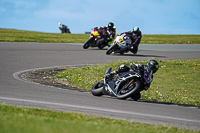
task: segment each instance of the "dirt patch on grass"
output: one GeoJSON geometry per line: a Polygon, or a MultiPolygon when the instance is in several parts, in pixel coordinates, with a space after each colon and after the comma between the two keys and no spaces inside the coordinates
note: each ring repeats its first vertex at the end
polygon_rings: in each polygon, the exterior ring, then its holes
{"type": "Polygon", "coordinates": [[[38,83],[43,85],[52,86],[60,88],[65,89],[75,90],[83,92],[90,92],[87,90],[71,86],[69,82],[68,83],[67,79],[62,78],[60,79],[56,79],[51,76],[53,76],[67,69],[72,69],[77,67],[57,67],[59,68],[46,69],[42,70],[38,70],[28,71],[23,73],[19,75],[22,79],[30,82],[38,83]]]}

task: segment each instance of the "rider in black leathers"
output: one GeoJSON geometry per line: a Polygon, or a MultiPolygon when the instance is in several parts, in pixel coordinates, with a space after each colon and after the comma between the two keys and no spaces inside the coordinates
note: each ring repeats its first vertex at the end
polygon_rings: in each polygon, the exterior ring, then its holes
{"type": "MultiPolygon", "coordinates": [[[[140,74],[144,76],[143,77],[144,83],[147,83],[142,87],[144,88],[140,89],[141,91],[144,90],[148,90],[153,79],[153,74],[158,70],[159,66],[158,62],[155,60],[150,60],[147,64],[147,65],[136,64],[130,63],[129,66],[131,67],[129,67],[125,65],[119,65],[121,66],[109,74],[105,75],[109,78],[109,77],[113,77],[114,75],[119,74],[125,72],[132,71],[136,71],[140,73],[140,74]]],[[[137,100],[141,98],[140,92],[139,92],[133,97],[131,97],[135,100],[137,100]]]]}
{"type": "Polygon", "coordinates": [[[142,36],[142,34],[140,30],[139,31],[139,27],[134,27],[133,30],[126,32],[121,33],[120,35],[125,33],[125,34],[129,35],[132,41],[132,44],[128,46],[129,50],[133,53],[136,54],[138,50],[138,47],[140,43],[142,36]],[[133,49],[131,48],[133,45],[133,49]]]}
{"type": "Polygon", "coordinates": [[[65,25],[61,23],[58,23],[59,28],[61,31],[61,33],[71,33],[69,28],[65,25]]]}

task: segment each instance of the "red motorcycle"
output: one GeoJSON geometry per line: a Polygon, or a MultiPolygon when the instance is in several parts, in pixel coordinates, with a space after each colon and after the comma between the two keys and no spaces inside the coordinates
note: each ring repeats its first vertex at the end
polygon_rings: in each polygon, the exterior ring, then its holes
{"type": "Polygon", "coordinates": [[[93,47],[99,47],[97,48],[102,49],[106,46],[107,46],[107,42],[105,41],[108,39],[106,39],[108,35],[107,30],[106,28],[103,28],[99,27],[101,28],[96,27],[98,28],[94,28],[91,32],[90,38],[84,43],[83,48],[86,49],[90,47],[90,46],[93,47]]]}

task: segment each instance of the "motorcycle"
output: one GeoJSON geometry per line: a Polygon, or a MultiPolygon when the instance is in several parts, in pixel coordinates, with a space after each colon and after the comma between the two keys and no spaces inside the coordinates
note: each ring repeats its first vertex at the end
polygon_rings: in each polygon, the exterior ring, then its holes
{"type": "Polygon", "coordinates": [[[107,55],[110,55],[112,53],[118,53],[123,54],[129,52],[129,49],[135,49],[133,48],[135,47],[131,46],[131,42],[132,42],[130,38],[127,34],[123,34],[116,37],[116,38],[110,47],[106,52],[107,55]]]}
{"type": "Polygon", "coordinates": [[[106,72],[105,73],[104,78],[95,84],[92,88],[91,93],[95,96],[97,96],[108,95],[117,97],[119,99],[125,99],[130,97],[136,101],[141,98],[140,91],[144,90],[148,90],[149,86],[152,81],[151,75],[152,77],[152,72],[149,73],[151,74],[144,76],[141,75],[145,74],[138,71],[130,71],[118,74],[117,76],[112,76],[108,73],[111,73],[112,69],[113,68],[108,68],[106,72]]]}
{"type": "Polygon", "coordinates": [[[90,46],[93,47],[98,47],[99,49],[103,49],[106,45],[107,47],[106,39],[105,39],[108,35],[107,30],[102,28],[98,29],[99,28],[94,28],[91,32],[91,34],[88,40],[84,43],[83,48],[86,49],[90,47],[90,46]]]}

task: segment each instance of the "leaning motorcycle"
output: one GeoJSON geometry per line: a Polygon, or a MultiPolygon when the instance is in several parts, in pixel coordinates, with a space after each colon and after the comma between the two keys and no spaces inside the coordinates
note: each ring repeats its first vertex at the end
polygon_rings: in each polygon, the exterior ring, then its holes
{"type": "Polygon", "coordinates": [[[130,38],[131,37],[126,34],[122,34],[122,35],[117,36],[113,43],[112,44],[108,49],[106,52],[107,55],[110,55],[112,53],[118,53],[123,54],[129,52],[129,49],[134,49],[133,45],[132,47],[131,45],[131,41],[132,42],[130,38]]]}
{"type": "Polygon", "coordinates": [[[140,91],[144,90],[148,90],[149,86],[152,81],[151,74],[153,73],[151,71],[149,76],[145,76],[141,73],[138,71],[130,71],[118,74],[117,76],[112,76],[108,73],[111,73],[112,69],[113,68],[108,68],[106,72],[105,73],[104,78],[95,84],[92,88],[91,93],[95,96],[97,96],[108,95],[117,97],[119,99],[125,99],[130,97],[135,100],[141,99],[140,98],[140,91]]]}
{"type": "Polygon", "coordinates": [[[91,33],[91,34],[88,40],[84,43],[83,48],[86,49],[90,47],[98,47],[99,49],[103,49],[106,45],[107,47],[107,44],[105,38],[106,38],[108,34],[106,30],[107,29],[98,29],[96,28],[92,30],[91,33]]]}

